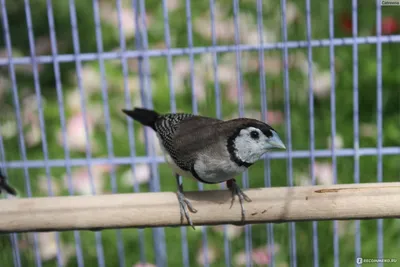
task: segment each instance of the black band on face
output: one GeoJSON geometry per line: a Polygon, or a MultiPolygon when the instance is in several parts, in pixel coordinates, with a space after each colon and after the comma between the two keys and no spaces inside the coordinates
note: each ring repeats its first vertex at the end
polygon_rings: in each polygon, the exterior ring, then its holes
{"type": "Polygon", "coordinates": [[[253,163],[249,163],[241,160],[241,159],[237,157],[236,153],[237,149],[236,149],[234,141],[239,134],[242,129],[245,128],[245,127],[241,128],[238,128],[228,139],[227,144],[227,148],[230,155],[230,159],[234,162],[239,166],[245,166],[246,168],[250,167],[253,163]]]}

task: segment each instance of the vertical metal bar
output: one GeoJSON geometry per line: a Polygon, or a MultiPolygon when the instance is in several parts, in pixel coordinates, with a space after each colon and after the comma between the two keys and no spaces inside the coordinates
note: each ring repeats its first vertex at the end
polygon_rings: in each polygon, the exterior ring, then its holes
{"type": "MultiPolygon", "coordinates": [[[[376,5],[376,22],[377,44],[376,48],[377,52],[377,182],[383,182],[383,159],[382,152],[383,140],[382,117],[383,112],[382,107],[382,54],[381,31],[382,28],[381,23],[381,1],[377,0],[376,5]]],[[[383,243],[383,220],[378,218],[377,223],[377,230],[378,234],[377,239],[377,245],[378,249],[377,258],[383,258],[383,250],[384,252],[383,243]]],[[[382,267],[383,263],[379,261],[378,266],[382,267]]]]}
{"type": "MultiPolygon", "coordinates": [[[[108,86],[107,82],[103,56],[103,50],[102,34],[100,17],[99,13],[99,4],[98,0],[92,0],[94,14],[95,30],[97,50],[98,59],[101,76],[101,88],[105,120],[106,136],[108,159],[111,163],[114,158],[114,151],[112,137],[111,125],[109,105],[108,94],[108,86]]],[[[116,229],[117,247],[119,262],[120,267],[125,266],[125,260],[123,239],[122,234],[120,229],[116,229]]],[[[114,164],[112,164],[110,173],[111,177],[111,187],[113,193],[117,193],[118,187],[116,177],[116,173],[114,164]]]]}
{"type": "MultiPolygon", "coordinates": [[[[238,0],[234,0],[233,3],[234,27],[235,50],[236,60],[237,81],[238,95],[239,113],[239,117],[244,117],[244,98],[242,77],[241,62],[241,53],[239,49],[240,44],[239,21],[239,4],[238,0]]],[[[252,233],[251,229],[252,229],[251,225],[245,225],[245,238],[246,260],[246,266],[252,266],[253,264],[251,256],[252,246],[252,233]]],[[[249,185],[248,180],[248,171],[246,170],[242,176],[242,184],[243,188],[248,188],[249,185]]]]}
{"type": "MultiPolygon", "coordinates": [[[[192,28],[191,7],[191,0],[186,0],[186,18],[188,37],[189,61],[190,59],[190,79],[192,95],[192,110],[193,114],[198,114],[198,107],[197,103],[196,94],[194,70],[194,56],[192,52],[193,44],[193,32],[192,28]]],[[[207,227],[203,225],[202,230],[202,242],[204,258],[204,266],[209,266],[208,244],[207,231],[207,227]]],[[[200,191],[204,191],[204,185],[200,182],[198,182],[198,187],[200,191]]]]}
{"type": "MultiPolygon", "coordinates": [[[[51,179],[51,171],[49,167],[48,160],[49,159],[46,132],[44,120],[43,108],[42,101],[40,84],[39,79],[39,74],[37,66],[36,57],[36,52],[31,14],[29,0],[24,0],[24,7],[25,9],[29,43],[32,68],[33,69],[34,85],[36,95],[38,110],[39,122],[41,133],[42,150],[43,152],[45,169],[47,180],[48,192],[49,196],[54,196],[51,179]]],[[[55,232],[57,251],[57,265],[62,267],[62,254],[60,240],[60,236],[58,232],[55,232]]]]}
{"type": "MultiPolygon", "coordinates": [[[[262,0],[257,0],[257,20],[259,39],[260,43],[259,54],[260,87],[261,101],[261,117],[263,121],[267,122],[268,103],[267,98],[267,84],[264,59],[265,59],[264,53],[264,49],[262,49],[264,37],[263,21],[262,16],[263,11],[262,6],[262,0]]],[[[267,235],[268,255],[270,259],[269,267],[275,267],[274,246],[274,239],[273,224],[269,223],[266,225],[267,231],[267,235]]],[[[264,159],[264,183],[266,187],[271,187],[271,179],[270,160],[267,153],[264,159]]]]}
{"type": "MultiPolygon", "coordinates": [[[[283,53],[284,77],[285,103],[285,113],[286,129],[287,151],[288,162],[287,166],[288,178],[288,185],[293,187],[293,176],[292,153],[292,147],[291,128],[290,105],[290,92],[289,81],[288,58],[288,49],[287,44],[288,38],[286,20],[286,0],[281,0],[281,15],[282,31],[283,53]]],[[[290,245],[290,266],[295,267],[297,266],[296,232],[295,223],[289,223],[290,245]]]]}
{"type": "MultiPolygon", "coordinates": [[[[335,147],[336,143],[335,141],[336,131],[336,107],[335,76],[335,53],[333,39],[334,41],[334,0],[329,0],[329,35],[330,43],[329,47],[330,59],[330,67],[331,83],[330,100],[331,122],[331,141],[332,161],[333,179],[333,183],[336,184],[337,182],[337,166],[336,151],[335,147]]],[[[334,248],[334,266],[337,267],[339,266],[339,247],[338,226],[338,222],[333,220],[333,232],[334,238],[333,242],[334,248]]]]}
{"type": "MultiPolygon", "coordinates": [[[[192,52],[193,44],[192,24],[191,19],[191,4],[190,0],[185,0],[186,6],[186,20],[188,36],[188,47],[189,51],[190,69],[190,79],[192,94],[192,110],[193,114],[197,114],[198,112],[198,107],[197,103],[196,98],[194,83],[195,78],[194,75],[194,56],[192,52]]],[[[199,188],[203,189],[203,184],[199,183],[199,188]]]]}
{"type": "MultiPolygon", "coordinates": [[[[166,0],[162,0],[163,9],[164,31],[166,49],[167,47],[167,71],[169,88],[170,96],[171,113],[176,113],[176,106],[175,91],[173,83],[172,72],[173,67],[172,62],[172,56],[170,52],[171,47],[170,28],[169,22],[168,11],[166,0]]],[[[183,267],[190,267],[189,256],[189,252],[187,236],[187,227],[180,227],[181,235],[182,256],[183,262],[183,267]]]]}
{"type": "MultiPolygon", "coordinates": [[[[70,160],[70,156],[67,137],[66,132],[65,114],[63,98],[61,78],[60,72],[60,68],[58,60],[58,56],[57,41],[55,32],[54,17],[52,5],[52,0],[47,0],[47,12],[50,34],[50,39],[52,54],[54,70],[56,85],[57,98],[60,116],[61,129],[62,135],[62,141],[64,150],[64,154],[67,176],[67,183],[70,196],[74,194],[74,189],[72,185],[72,178],[70,160]]],[[[74,235],[76,251],[77,262],[79,267],[83,267],[84,265],[83,254],[81,244],[80,234],[79,231],[74,231],[74,235]]]]}
{"type": "Polygon", "coordinates": [[[165,42],[167,50],[167,68],[168,82],[170,90],[170,98],[171,112],[174,113],[176,112],[176,108],[175,91],[173,83],[172,72],[173,67],[172,60],[172,56],[170,52],[171,46],[170,28],[167,4],[167,0],[162,0],[163,10],[164,30],[165,42]]]}
{"type": "MultiPolygon", "coordinates": [[[[359,184],[360,180],[360,174],[359,141],[359,99],[358,68],[358,45],[356,40],[358,33],[358,27],[357,4],[357,0],[352,0],[352,22],[353,46],[353,109],[353,116],[354,138],[354,148],[355,152],[354,157],[354,182],[359,184]]],[[[361,244],[360,221],[356,219],[355,224],[355,258],[361,257],[361,244]]]]}
{"type": "MultiPolygon", "coordinates": [[[[218,80],[218,54],[215,52],[212,53],[213,59],[213,63],[214,81],[216,108],[216,115],[218,119],[221,119],[222,117],[221,96],[221,92],[218,80]]],[[[212,46],[215,47],[217,46],[217,42],[215,19],[215,0],[211,0],[209,1],[210,9],[211,31],[212,39],[212,46]]]]}
{"type": "MultiPolygon", "coordinates": [[[[85,134],[86,144],[86,160],[88,167],[88,172],[90,180],[90,185],[92,194],[96,194],[95,189],[92,170],[92,166],[91,159],[92,159],[91,148],[89,137],[88,125],[87,118],[87,113],[85,99],[85,93],[83,87],[81,73],[82,64],[79,57],[80,51],[79,38],[77,20],[76,15],[75,0],[69,0],[70,19],[72,30],[73,43],[75,62],[78,88],[80,95],[85,134]]],[[[103,246],[102,243],[102,236],[101,232],[96,232],[95,234],[98,265],[101,267],[105,266],[103,246]]]]}
{"type": "MultiPolygon", "coordinates": [[[[132,109],[130,98],[130,94],[128,82],[128,75],[129,77],[128,69],[127,60],[124,53],[126,50],[126,42],[124,33],[122,27],[122,20],[121,22],[122,14],[122,5],[121,0],[117,0],[116,3],[118,22],[118,27],[120,43],[121,53],[121,60],[123,76],[124,94],[125,101],[125,105],[128,109],[132,109]]],[[[133,124],[133,122],[130,118],[126,117],[127,122],[128,126],[128,135],[130,151],[130,155],[132,158],[136,156],[135,139],[135,134],[133,124]]],[[[145,238],[143,229],[138,229],[139,243],[139,247],[140,263],[146,263],[145,248],[145,238]]],[[[140,192],[139,185],[134,177],[133,185],[133,189],[135,193],[140,192]]],[[[131,166],[132,173],[135,174],[135,165],[132,161],[131,166]]]]}
{"type": "MultiPolygon", "coordinates": [[[[14,65],[14,60],[12,56],[12,50],[10,34],[9,29],[8,19],[6,7],[5,0],[1,0],[1,11],[3,24],[3,28],[7,55],[9,62],[8,69],[9,67],[9,74],[12,84],[12,94],[17,122],[19,142],[20,152],[22,158],[23,164],[25,183],[26,191],[29,198],[32,198],[32,193],[29,174],[28,168],[26,166],[27,158],[22,125],[21,112],[19,101],[18,90],[14,65]]],[[[33,233],[34,251],[36,266],[42,267],[42,260],[40,254],[40,250],[38,242],[38,237],[37,233],[33,233]]]]}
{"type": "MultiPolygon", "coordinates": [[[[314,153],[315,149],[315,143],[314,120],[314,106],[313,83],[313,70],[312,49],[311,42],[312,38],[311,17],[311,5],[310,0],[306,0],[306,18],[307,30],[308,52],[308,65],[309,97],[308,96],[309,104],[309,114],[310,122],[309,120],[310,138],[310,173],[312,184],[315,185],[316,183],[316,179],[314,170],[315,162],[315,157],[314,153]]],[[[312,222],[313,234],[313,259],[314,267],[319,267],[319,260],[318,237],[318,224],[317,220],[312,222]]]]}
{"type": "MultiPolygon", "coordinates": [[[[164,228],[153,228],[153,234],[156,257],[156,262],[157,266],[167,266],[167,257],[166,250],[165,235],[164,228]]],[[[144,85],[141,89],[142,95],[142,103],[151,109],[153,107],[152,98],[152,93],[150,79],[150,69],[149,58],[145,55],[143,61],[139,64],[143,64],[144,72],[142,77],[143,78],[144,85]]],[[[147,153],[151,158],[152,186],[152,191],[160,191],[160,183],[159,179],[158,166],[154,159],[155,152],[154,147],[153,141],[154,140],[150,139],[146,146],[147,153]]],[[[142,26],[142,28],[139,28],[138,34],[142,33],[141,39],[142,41],[142,48],[147,51],[148,47],[147,30],[146,15],[145,2],[141,0],[139,4],[139,10],[135,8],[136,12],[140,10],[140,15],[142,26]]],[[[149,129],[145,129],[145,133],[148,137],[149,129]]]]}
{"type": "MultiPolygon", "coordinates": [[[[14,266],[20,267],[21,263],[20,252],[18,244],[18,234],[16,233],[12,233],[14,234],[9,234],[11,245],[12,246],[13,258],[14,266]]],[[[0,136],[0,163],[1,161],[4,167],[5,164],[6,160],[6,158],[3,139],[1,133],[0,136]]],[[[7,170],[5,167],[1,170],[5,176],[8,177],[7,170]]],[[[1,123],[0,126],[0,133],[2,132],[1,129],[1,123]]]]}
{"type": "MultiPolygon", "coordinates": [[[[215,96],[216,112],[216,116],[218,119],[222,119],[222,113],[221,92],[218,80],[219,79],[218,70],[218,55],[215,51],[212,54],[213,67],[214,81],[215,96]]],[[[228,238],[228,230],[227,225],[223,225],[224,245],[224,250],[225,266],[231,266],[231,259],[230,242],[228,238]]],[[[215,0],[209,0],[210,12],[211,28],[212,42],[212,46],[215,47],[217,46],[217,39],[215,25],[215,0]]],[[[220,184],[220,188],[224,188],[224,184],[220,184]]]]}
{"type": "Polygon", "coordinates": [[[14,267],[20,267],[21,265],[20,252],[19,250],[18,237],[16,233],[12,233],[14,234],[10,234],[10,238],[12,246],[13,254],[14,267]]]}

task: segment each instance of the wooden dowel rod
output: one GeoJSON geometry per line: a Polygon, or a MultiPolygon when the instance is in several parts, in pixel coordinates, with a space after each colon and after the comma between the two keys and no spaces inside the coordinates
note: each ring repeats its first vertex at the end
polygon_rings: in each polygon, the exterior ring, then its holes
{"type": "MultiPolygon", "coordinates": [[[[244,191],[253,201],[244,203],[246,217],[244,221],[241,220],[240,206],[237,197],[231,209],[231,193],[226,190],[195,192],[185,192],[186,196],[199,212],[190,214],[195,225],[232,224],[253,224],[257,223],[314,220],[325,220],[368,219],[400,217],[400,182],[390,183],[348,184],[324,186],[284,187],[250,189],[244,191]]],[[[0,200],[0,232],[57,231],[80,229],[96,230],[110,228],[143,227],[180,226],[180,213],[176,194],[172,192],[161,192],[159,193],[143,193],[85,196],[47,197],[36,198],[6,199],[0,200]]],[[[188,225],[185,219],[184,225],[188,225]]]]}

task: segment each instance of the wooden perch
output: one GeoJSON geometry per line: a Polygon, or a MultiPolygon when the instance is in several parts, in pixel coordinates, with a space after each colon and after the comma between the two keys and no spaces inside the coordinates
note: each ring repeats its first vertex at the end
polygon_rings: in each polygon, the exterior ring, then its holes
{"type": "MultiPolygon", "coordinates": [[[[159,193],[145,193],[87,196],[49,197],[38,198],[8,199],[0,200],[0,232],[55,231],[78,229],[99,230],[109,228],[180,226],[180,213],[176,195],[172,192],[161,192],[159,193]]],[[[400,217],[400,182],[392,183],[348,184],[325,186],[287,187],[263,188],[245,190],[246,194],[251,198],[253,202],[245,202],[246,216],[244,223],[249,224],[271,222],[279,222],[313,220],[323,220],[370,219],[400,217]]],[[[231,193],[225,190],[199,192],[185,192],[187,197],[199,212],[190,214],[195,225],[232,224],[242,224],[239,203],[237,198],[231,209],[231,193]]],[[[184,225],[188,225],[185,219],[184,225]]]]}

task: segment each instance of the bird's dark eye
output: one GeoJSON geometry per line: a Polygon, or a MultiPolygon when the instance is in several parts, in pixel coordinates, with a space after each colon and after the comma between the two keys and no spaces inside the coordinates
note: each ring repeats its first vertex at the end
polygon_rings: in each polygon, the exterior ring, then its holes
{"type": "Polygon", "coordinates": [[[260,138],[259,137],[259,133],[256,131],[251,131],[250,134],[251,138],[256,139],[260,138]]]}
{"type": "Polygon", "coordinates": [[[272,132],[269,130],[267,130],[267,131],[263,133],[269,138],[273,136],[272,132]]]}

